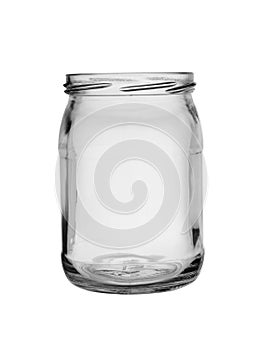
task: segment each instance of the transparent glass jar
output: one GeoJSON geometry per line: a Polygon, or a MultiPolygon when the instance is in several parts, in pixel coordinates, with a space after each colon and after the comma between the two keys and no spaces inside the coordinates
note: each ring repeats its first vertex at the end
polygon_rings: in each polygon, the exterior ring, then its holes
{"type": "Polygon", "coordinates": [[[202,226],[202,137],[199,119],[191,95],[195,85],[192,73],[118,73],[116,74],[69,74],[65,85],[69,98],[62,122],[59,139],[60,169],[60,189],[62,216],[62,235],[63,242],[62,259],[63,267],[67,277],[73,284],[88,290],[100,292],[129,294],[159,292],[174,289],[190,283],[196,279],[203,261],[202,226]]]}

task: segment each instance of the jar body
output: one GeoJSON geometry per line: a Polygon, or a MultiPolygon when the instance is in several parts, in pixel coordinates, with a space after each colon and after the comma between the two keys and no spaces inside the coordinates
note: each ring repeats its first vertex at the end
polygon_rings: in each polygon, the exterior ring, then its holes
{"type": "Polygon", "coordinates": [[[65,273],[71,282],[78,286],[92,291],[127,294],[158,292],[177,288],[195,280],[201,267],[203,258],[202,228],[202,137],[200,124],[191,96],[191,91],[184,91],[179,94],[108,94],[70,94],[68,103],[61,126],[59,142],[60,164],[60,186],[62,217],[62,236],[63,241],[62,260],[65,273]]]}

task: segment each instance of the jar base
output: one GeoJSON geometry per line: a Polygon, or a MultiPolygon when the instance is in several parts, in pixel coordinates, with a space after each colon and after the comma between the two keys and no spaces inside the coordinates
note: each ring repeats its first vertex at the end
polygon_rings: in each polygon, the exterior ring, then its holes
{"type": "Polygon", "coordinates": [[[172,290],[182,287],[191,283],[198,277],[203,261],[203,253],[183,262],[155,263],[146,263],[143,261],[138,262],[136,259],[130,259],[129,263],[112,263],[112,258],[110,264],[103,263],[95,264],[91,264],[72,262],[62,253],[62,262],[64,271],[70,282],[77,286],[86,290],[97,292],[115,294],[143,294],[161,292],[172,290]]]}

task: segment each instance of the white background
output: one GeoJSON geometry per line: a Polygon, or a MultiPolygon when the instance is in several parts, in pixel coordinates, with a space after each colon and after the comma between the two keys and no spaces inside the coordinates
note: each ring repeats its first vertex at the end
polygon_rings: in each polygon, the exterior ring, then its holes
{"type": "Polygon", "coordinates": [[[98,1],[34,1],[4,1],[1,6],[1,82],[1,255],[1,349],[98,349],[131,350],[154,349],[214,349],[262,349],[262,298],[263,197],[262,144],[263,123],[262,106],[262,1],[189,1],[142,1],[98,1]],[[62,91],[66,73],[95,72],[112,72],[117,71],[194,71],[197,85],[194,97],[202,123],[209,180],[208,195],[204,212],[206,257],[202,272],[196,282],[179,290],[160,294],[129,296],[110,295],[87,292],[71,285],[64,276],[60,261],[61,242],[60,213],[56,199],[54,185],[58,132],[67,97],[62,91]]]}

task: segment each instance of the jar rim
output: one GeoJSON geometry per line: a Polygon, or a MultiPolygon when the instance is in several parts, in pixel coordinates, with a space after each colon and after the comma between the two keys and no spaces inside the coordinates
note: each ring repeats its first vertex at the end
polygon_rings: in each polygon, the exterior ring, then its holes
{"type": "Polygon", "coordinates": [[[187,91],[195,86],[194,80],[194,76],[192,72],[119,72],[115,73],[78,73],[66,74],[66,82],[64,85],[66,88],[65,92],[69,94],[76,94],[97,96],[114,95],[122,96],[133,95],[158,95],[179,93],[187,91]]]}

